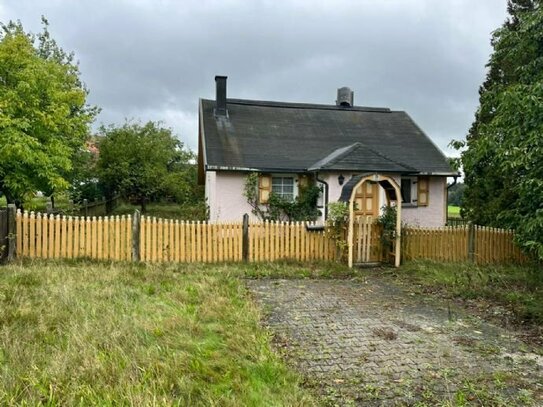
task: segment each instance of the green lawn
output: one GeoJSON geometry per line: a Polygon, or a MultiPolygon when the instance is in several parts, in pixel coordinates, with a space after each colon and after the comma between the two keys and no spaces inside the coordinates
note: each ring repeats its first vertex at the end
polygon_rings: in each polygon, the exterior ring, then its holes
{"type": "MultiPolygon", "coordinates": [[[[314,405],[314,400],[299,385],[299,377],[287,369],[280,359],[271,351],[269,334],[259,326],[259,312],[248,298],[242,281],[235,276],[245,275],[268,275],[281,266],[204,266],[200,265],[156,266],[76,262],[72,263],[37,262],[2,267],[0,275],[0,405],[130,405],[239,406],[314,405]]],[[[315,274],[315,268],[293,267],[297,275],[315,274]]]]}
{"type": "Polygon", "coordinates": [[[460,207],[458,206],[449,205],[448,208],[448,216],[451,217],[460,217],[460,207]]]}

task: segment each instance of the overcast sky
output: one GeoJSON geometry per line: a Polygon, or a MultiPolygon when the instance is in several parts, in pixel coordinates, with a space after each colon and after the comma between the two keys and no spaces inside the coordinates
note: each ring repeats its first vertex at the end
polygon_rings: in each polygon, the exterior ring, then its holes
{"type": "Polygon", "coordinates": [[[0,0],[0,21],[20,20],[27,31],[40,31],[40,15],[46,15],[52,35],[65,50],[75,52],[85,82],[90,90],[89,102],[102,108],[97,124],[123,123],[124,119],[162,120],[193,150],[197,145],[197,105],[199,97],[214,98],[214,75],[228,75],[228,97],[240,98],[334,104],[337,87],[348,86],[355,92],[355,105],[382,106],[407,111],[446,154],[455,154],[446,147],[451,139],[464,137],[471,124],[478,101],[478,88],[485,76],[485,65],[491,52],[490,35],[506,18],[506,0],[354,0],[244,1],[92,0],[0,0]]]}

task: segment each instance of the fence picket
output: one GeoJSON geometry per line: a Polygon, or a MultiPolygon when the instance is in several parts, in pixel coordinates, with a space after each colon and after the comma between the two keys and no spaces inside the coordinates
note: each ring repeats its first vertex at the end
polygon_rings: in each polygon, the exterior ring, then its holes
{"type": "Polygon", "coordinates": [[[29,257],[33,258],[36,256],[35,249],[35,214],[34,212],[30,212],[29,223],[29,254],[28,252],[29,257]]]}
{"type": "MultiPolygon", "coordinates": [[[[131,260],[132,227],[131,216],[97,217],[71,217],[18,211],[16,217],[17,249],[21,257],[42,258],[71,258],[86,257],[100,259],[131,260]]],[[[140,257],[142,261],[155,262],[159,261],[178,262],[196,261],[209,262],[242,261],[242,223],[182,221],[152,218],[142,215],[140,230],[140,257]]],[[[250,223],[249,240],[249,261],[271,261],[290,258],[306,261],[335,259],[335,244],[328,235],[328,231],[309,231],[306,226],[315,226],[314,222],[294,222],[267,221],[250,223]]],[[[465,225],[436,228],[405,228],[402,238],[403,259],[427,259],[451,262],[468,261],[469,228],[465,225]]],[[[513,231],[474,225],[475,262],[479,264],[516,263],[526,262],[526,258],[515,244],[513,231]]],[[[359,217],[356,223],[354,249],[358,261],[375,261],[389,255],[381,252],[379,227],[366,217],[359,217]]]]}
{"type": "Polygon", "coordinates": [[[36,215],[36,257],[41,259],[42,255],[42,217],[41,213],[38,212],[36,215]]]}

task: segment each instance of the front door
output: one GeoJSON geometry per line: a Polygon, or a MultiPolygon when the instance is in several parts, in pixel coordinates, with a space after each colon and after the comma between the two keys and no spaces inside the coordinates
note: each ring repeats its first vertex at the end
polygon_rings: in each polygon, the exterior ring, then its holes
{"type": "Polygon", "coordinates": [[[379,189],[378,183],[367,181],[365,181],[362,185],[357,188],[355,196],[355,216],[370,216],[374,218],[378,216],[379,205],[378,200],[379,196],[378,195],[379,189]]]}

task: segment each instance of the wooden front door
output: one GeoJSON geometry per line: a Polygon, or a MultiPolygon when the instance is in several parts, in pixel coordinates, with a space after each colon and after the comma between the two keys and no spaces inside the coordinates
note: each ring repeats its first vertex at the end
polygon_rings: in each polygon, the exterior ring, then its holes
{"type": "Polygon", "coordinates": [[[366,181],[357,188],[355,195],[355,216],[368,216],[377,217],[379,212],[379,186],[377,183],[366,181]]]}

